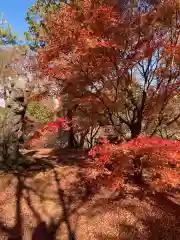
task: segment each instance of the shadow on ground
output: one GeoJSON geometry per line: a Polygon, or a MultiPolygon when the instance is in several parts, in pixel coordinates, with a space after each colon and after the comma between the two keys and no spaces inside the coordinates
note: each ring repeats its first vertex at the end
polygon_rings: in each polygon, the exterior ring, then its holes
{"type": "Polygon", "coordinates": [[[35,188],[35,189],[28,184],[26,186],[26,176],[22,173],[11,173],[14,181],[16,181],[14,195],[15,200],[14,209],[10,209],[14,212],[14,226],[10,227],[7,222],[3,222],[2,217],[0,223],[0,230],[6,235],[8,240],[15,239],[19,240],[24,239],[31,239],[26,237],[26,229],[24,223],[24,214],[23,210],[24,206],[22,205],[26,205],[26,209],[31,212],[36,223],[36,225],[32,232],[32,240],[56,240],[56,233],[61,223],[65,223],[67,230],[68,240],[75,240],[74,234],[71,229],[68,219],[68,213],[66,209],[66,203],[64,199],[64,192],[59,186],[59,180],[58,175],[55,169],[53,169],[52,172],[54,180],[54,184],[56,195],[56,199],[50,196],[50,198],[43,196],[43,194],[35,188]],[[43,220],[44,215],[40,213],[38,208],[34,204],[32,198],[34,194],[40,199],[41,203],[50,200],[51,201],[55,201],[61,210],[59,216],[49,216],[48,223],[43,220]]]}
{"type": "Polygon", "coordinates": [[[21,170],[15,169],[8,172],[2,172],[0,176],[0,238],[10,240],[14,239],[19,240],[83,240],[94,240],[99,239],[103,240],[128,239],[157,240],[161,239],[178,240],[180,235],[180,220],[179,189],[171,189],[167,192],[152,192],[151,188],[147,185],[138,185],[127,183],[119,194],[103,189],[99,189],[94,193],[91,188],[97,183],[91,181],[91,185],[87,184],[87,177],[85,173],[87,166],[87,160],[85,153],[80,153],[71,152],[62,154],[58,161],[40,158],[32,164],[21,166],[21,170]]]}

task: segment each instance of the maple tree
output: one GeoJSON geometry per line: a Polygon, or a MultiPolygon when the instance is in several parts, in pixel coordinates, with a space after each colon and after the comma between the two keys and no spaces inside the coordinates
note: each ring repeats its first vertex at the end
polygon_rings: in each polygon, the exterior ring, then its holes
{"type": "MultiPolygon", "coordinates": [[[[145,10],[136,8],[127,15],[121,12],[121,8],[111,1],[97,1],[87,0],[82,2],[82,8],[77,7],[76,4],[62,6],[60,10],[45,19],[44,23],[48,31],[43,38],[47,45],[38,50],[38,70],[49,77],[50,81],[55,81],[59,83],[58,93],[61,98],[63,113],[69,135],[69,147],[73,147],[78,139],[82,147],[88,135],[95,135],[100,127],[111,125],[119,136],[124,140],[131,140],[126,143],[114,144],[105,139],[91,149],[89,153],[96,161],[92,165],[101,170],[96,178],[114,187],[122,186],[124,179],[124,172],[133,170],[136,181],[142,181],[145,169],[152,178],[152,185],[161,182],[165,186],[178,183],[178,173],[176,168],[172,170],[172,164],[179,165],[179,142],[155,137],[165,130],[171,132],[178,127],[180,116],[178,101],[180,80],[179,49],[179,3],[175,1],[165,1],[152,6],[145,10]]],[[[44,129],[46,131],[50,130],[55,131],[61,126],[56,122],[48,124],[44,129]]],[[[91,138],[90,147],[94,144],[91,138]]]]}
{"type": "Polygon", "coordinates": [[[68,105],[67,115],[69,123],[73,121],[73,116],[79,111],[84,111],[84,107],[90,110],[85,112],[90,119],[96,116],[96,120],[101,126],[111,124],[116,131],[118,135],[124,135],[127,131],[131,138],[135,138],[142,132],[149,136],[157,135],[162,126],[168,128],[179,119],[180,114],[178,111],[174,111],[172,103],[175,99],[179,90],[179,60],[178,51],[179,47],[178,32],[179,31],[178,14],[179,4],[175,1],[168,1],[158,5],[146,12],[136,11],[129,16],[124,16],[116,5],[112,5],[110,1],[96,2],[87,0],[83,2],[83,6],[80,11],[75,5],[65,5],[53,15],[46,19],[45,24],[48,30],[48,34],[44,36],[47,46],[39,50],[39,66],[41,71],[59,81],[61,88],[59,94],[63,96],[63,105],[65,109],[68,105]],[[93,112],[94,108],[94,103],[98,108],[98,114],[93,112]]]}
{"type": "Polygon", "coordinates": [[[143,182],[144,178],[144,172],[146,172],[146,177],[150,178],[150,183],[152,187],[159,187],[164,189],[170,186],[177,187],[179,183],[179,172],[178,167],[180,163],[180,145],[179,141],[162,139],[158,137],[147,138],[140,135],[139,137],[124,144],[117,145],[111,144],[105,139],[100,139],[100,143],[95,146],[89,151],[89,155],[95,159],[94,167],[100,170],[96,176],[92,176],[97,180],[97,183],[104,184],[107,186],[115,188],[120,188],[124,183],[125,179],[125,175],[128,173],[134,172],[134,177],[136,182],[139,183],[143,182]]]}

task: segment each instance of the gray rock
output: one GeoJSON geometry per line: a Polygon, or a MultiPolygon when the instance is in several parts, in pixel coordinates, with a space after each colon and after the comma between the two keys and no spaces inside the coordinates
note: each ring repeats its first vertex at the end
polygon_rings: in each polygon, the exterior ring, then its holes
{"type": "Polygon", "coordinates": [[[6,106],[8,109],[6,114],[2,122],[1,121],[0,143],[0,161],[5,163],[9,165],[13,165],[18,163],[18,160],[20,156],[19,150],[20,144],[23,138],[24,117],[26,110],[26,105],[25,92],[23,88],[19,88],[16,86],[17,87],[12,87],[11,91],[9,93],[8,100],[7,98],[6,106]]]}

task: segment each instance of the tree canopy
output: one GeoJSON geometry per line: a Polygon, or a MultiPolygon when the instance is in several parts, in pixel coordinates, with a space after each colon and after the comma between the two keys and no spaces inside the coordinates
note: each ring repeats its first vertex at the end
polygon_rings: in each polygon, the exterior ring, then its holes
{"type": "Polygon", "coordinates": [[[180,115],[179,110],[173,112],[172,105],[176,100],[177,94],[179,94],[179,53],[177,53],[179,48],[178,33],[179,29],[177,15],[179,5],[170,3],[160,5],[145,13],[136,12],[129,18],[120,14],[118,6],[110,5],[106,3],[101,3],[94,5],[92,1],[85,1],[81,13],[73,6],[65,5],[55,14],[47,18],[46,25],[48,32],[44,37],[47,42],[47,46],[39,50],[39,66],[41,71],[45,74],[55,79],[59,79],[59,83],[62,86],[60,94],[64,95],[64,103],[76,116],[77,111],[85,111],[89,117],[94,117],[101,125],[105,125],[109,124],[113,126],[118,134],[123,134],[122,131],[130,131],[131,137],[136,137],[142,132],[150,136],[156,135],[159,130],[164,126],[170,126],[180,115]],[[92,111],[98,108],[98,115],[92,111]]]}
{"type": "Polygon", "coordinates": [[[2,13],[0,21],[0,46],[10,44],[15,44],[17,39],[17,36],[16,35],[12,33],[11,27],[7,20],[5,20],[4,15],[3,13],[2,13]]]}
{"type": "Polygon", "coordinates": [[[25,35],[28,41],[29,40],[31,43],[31,48],[33,49],[39,46],[43,46],[44,44],[43,40],[42,42],[41,40],[41,36],[45,29],[44,21],[45,19],[48,15],[53,13],[59,8],[62,1],[60,0],[50,1],[52,0],[43,1],[45,0],[37,0],[28,10],[26,14],[26,18],[25,18],[28,24],[29,30],[29,32],[26,32],[25,35]]]}

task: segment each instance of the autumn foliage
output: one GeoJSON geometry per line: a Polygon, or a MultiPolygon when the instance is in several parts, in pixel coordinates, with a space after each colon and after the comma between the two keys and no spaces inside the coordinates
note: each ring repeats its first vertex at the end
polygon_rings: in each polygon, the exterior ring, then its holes
{"type": "Polygon", "coordinates": [[[46,24],[47,34],[42,35],[42,38],[48,45],[39,50],[38,59],[40,71],[59,82],[60,87],[59,94],[62,96],[64,109],[67,109],[68,114],[73,119],[67,119],[72,122],[84,113],[90,122],[95,122],[102,126],[111,125],[117,134],[126,138],[126,132],[132,138],[136,138],[139,134],[144,133],[148,136],[161,135],[164,129],[168,129],[168,136],[175,134],[176,130],[172,133],[168,128],[177,128],[176,122],[180,115],[178,108],[174,111],[174,105],[177,105],[177,97],[179,93],[179,43],[178,34],[179,24],[178,20],[179,4],[175,1],[165,1],[146,10],[135,8],[133,12],[124,14],[122,9],[110,1],[97,1],[87,0],[82,3],[82,9],[78,9],[75,4],[65,5],[53,15],[49,16],[46,20],[46,24]]]}
{"type": "Polygon", "coordinates": [[[60,130],[58,129],[63,129],[64,131],[68,131],[69,129],[68,123],[65,119],[59,118],[57,118],[56,121],[48,122],[50,123],[46,124],[41,128],[35,131],[31,137],[26,141],[25,145],[28,146],[36,146],[38,142],[39,143],[43,143],[43,144],[47,143],[49,137],[55,133],[56,133],[60,130]]]}
{"type": "Polygon", "coordinates": [[[105,139],[101,139],[99,144],[95,146],[89,151],[89,155],[94,158],[95,162],[95,166],[100,170],[96,178],[102,181],[103,180],[105,185],[110,185],[117,188],[122,186],[124,183],[125,177],[127,173],[134,173],[135,169],[136,160],[140,161],[137,167],[141,168],[142,180],[145,181],[144,172],[148,179],[154,187],[159,185],[162,188],[166,188],[170,186],[177,187],[179,183],[179,173],[178,169],[180,162],[180,142],[171,140],[165,140],[158,137],[149,138],[143,137],[139,137],[136,139],[128,142],[124,144],[117,145],[111,144],[105,139]]]}
{"type": "Polygon", "coordinates": [[[49,77],[49,81],[56,81],[58,86],[56,94],[60,95],[63,110],[61,114],[64,122],[58,120],[45,126],[41,132],[55,131],[60,127],[65,127],[69,132],[68,146],[73,148],[75,144],[82,147],[90,135],[93,139],[88,141],[93,145],[100,129],[110,126],[118,137],[120,144],[112,144],[105,138],[101,144],[97,144],[90,150],[89,155],[95,159],[94,165],[100,170],[100,178],[117,186],[122,184],[124,180],[124,175],[127,170],[134,172],[136,176],[144,177],[144,170],[148,172],[153,183],[160,181],[169,184],[176,184],[178,180],[177,171],[172,168],[173,163],[177,167],[180,154],[179,142],[169,138],[176,137],[179,130],[180,118],[179,103],[180,69],[179,14],[179,1],[161,1],[156,4],[145,7],[137,6],[129,7],[125,10],[115,3],[117,1],[102,1],[84,0],[80,9],[74,4],[65,4],[56,12],[45,19],[45,25],[46,29],[41,36],[46,45],[38,50],[38,71],[49,77]],[[108,177],[106,169],[109,168],[108,177]]]}

